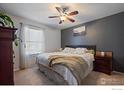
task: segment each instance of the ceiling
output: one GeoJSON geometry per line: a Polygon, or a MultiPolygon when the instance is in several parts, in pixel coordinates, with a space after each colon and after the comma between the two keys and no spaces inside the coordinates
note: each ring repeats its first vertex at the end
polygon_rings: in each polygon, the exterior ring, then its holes
{"type": "Polygon", "coordinates": [[[2,8],[8,13],[10,13],[10,14],[26,18],[34,21],[39,22],[43,24],[45,24],[49,26],[54,27],[61,29],[63,29],[77,25],[83,23],[91,21],[97,19],[101,18],[118,13],[124,11],[124,4],[118,3],[108,3],[110,4],[105,3],[101,4],[97,3],[98,4],[84,3],[52,3],[4,3],[6,4],[1,3],[0,6],[2,8]],[[64,6],[69,7],[69,12],[77,10],[79,11],[79,14],[74,16],[73,16],[76,21],[73,23],[69,22],[68,20],[62,23],[63,24],[57,24],[59,23],[59,19],[49,19],[48,16],[57,15],[59,14],[57,10],[54,8],[57,6],[64,6]]]}

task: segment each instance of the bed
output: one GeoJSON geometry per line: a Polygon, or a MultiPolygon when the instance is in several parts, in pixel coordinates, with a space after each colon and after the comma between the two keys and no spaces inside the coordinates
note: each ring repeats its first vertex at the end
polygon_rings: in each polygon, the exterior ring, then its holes
{"type": "Polygon", "coordinates": [[[64,49],[63,51],[57,52],[47,53],[39,54],[36,59],[36,63],[38,64],[39,70],[47,76],[47,77],[55,82],[57,83],[55,84],[66,85],[81,85],[81,82],[93,69],[94,54],[95,54],[96,46],[92,45],[76,45],[78,46],[72,45],[67,45],[64,49]],[[79,51],[81,49],[82,49],[86,51],[89,50],[87,51],[89,52],[83,53],[81,52],[83,51],[79,51]],[[75,50],[77,53],[77,49],[79,53],[80,52],[83,54],[81,54],[75,53],[75,50]],[[91,53],[91,50],[90,52],[88,51],[93,49],[94,53],[91,53]],[[71,49],[73,50],[69,50],[69,49],[71,49]],[[68,50],[67,52],[67,50],[68,48],[68,50]],[[64,51],[65,49],[66,51],[64,51]],[[62,63],[63,62],[65,63],[62,63]]]}

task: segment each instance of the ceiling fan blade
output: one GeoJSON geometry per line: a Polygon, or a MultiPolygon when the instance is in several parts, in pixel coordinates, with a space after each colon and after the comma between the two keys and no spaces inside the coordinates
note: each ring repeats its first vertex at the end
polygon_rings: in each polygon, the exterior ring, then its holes
{"type": "Polygon", "coordinates": [[[50,16],[47,18],[58,18],[60,16],[50,16]]]}
{"type": "Polygon", "coordinates": [[[67,19],[72,22],[75,22],[75,20],[66,16],[66,20],[67,19]]]}
{"type": "Polygon", "coordinates": [[[75,11],[68,14],[68,16],[70,16],[75,15],[79,13],[78,11],[75,11]]]}
{"type": "Polygon", "coordinates": [[[55,7],[60,14],[62,11],[60,7],[55,7]]]}
{"type": "Polygon", "coordinates": [[[63,23],[62,22],[62,20],[60,20],[59,24],[63,23]]]}

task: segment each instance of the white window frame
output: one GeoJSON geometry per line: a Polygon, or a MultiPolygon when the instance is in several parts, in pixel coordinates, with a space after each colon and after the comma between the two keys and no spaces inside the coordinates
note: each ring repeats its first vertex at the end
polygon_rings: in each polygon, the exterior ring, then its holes
{"type": "MultiPolygon", "coordinates": [[[[25,49],[25,53],[28,55],[32,55],[42,53],[45,51],[45,44],[44,40],[45,40],[44,36],[44,32],[43,29],[37,27],[29,26],[30,25],[24,27],[24,31],[29,31],[28,33],[30,33],[30,28],[31,29],[38,31],[43,31],[40,33],[42,33],[41,37],[42,35],[41,40],[41,49],[38,49],[41,51],[37,52],[36,51],[34,52],[29,51],[31,48],[29,45],[29,49],[30,48],[28,51],[27,49],[27,45],[29,42],[39,43],[40,40],[35,42],[36,41],[29,41],[31,40],[27,41],[26,40],[26,32],[24,32],[24,42],[25,46],[24,44],[25,49]]],[[[28,44],[30,45],[32,43],[28,44]]],[[[29,37],[30,37],[30,36],[29,35],[29,37]]],[[[39,39],[40,39],[40,38],[39,37],[39,39]]],[[[37,48],[36,49],[37,51],[37,48]]]]}

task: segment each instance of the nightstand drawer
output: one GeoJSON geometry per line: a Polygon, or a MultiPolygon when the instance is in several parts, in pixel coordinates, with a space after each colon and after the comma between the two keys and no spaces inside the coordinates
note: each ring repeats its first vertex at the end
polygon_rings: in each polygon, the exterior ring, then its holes
{"type": "Polygon", "coordinates": [[[94,64],[94,68],[104,69],[111,70],[111,66],[109,65],[104,66],[106,65],[100,65],[96,64],[95,66],[94,64]]]}
{"type": "Polygon", "coordinates": [[[96,65],[97,65],[110,66],[111,64],[111,62],[109,62],[102,60],[97,60],[93,63],[96,65]]]}

